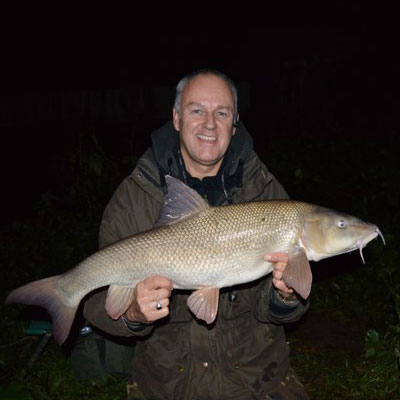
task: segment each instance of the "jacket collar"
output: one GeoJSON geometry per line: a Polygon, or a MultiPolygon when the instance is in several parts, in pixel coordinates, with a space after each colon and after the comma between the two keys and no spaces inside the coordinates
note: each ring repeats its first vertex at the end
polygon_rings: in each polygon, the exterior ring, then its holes
{"type": "MultiPolygon", "coordinates": [[[[153,152],[158,164],[160,175],[164,175],[169,174],[180,179],[183,179],[182,160],[179,154],[179,134],[175,129],[171,120],[155,131],[151,134],[152,148],[153,152]]],[[[239,125],[234,136],[233,136],[229,147],[225,156],[224,169],[223,173],[227,176],[234,176],[240,168],[240,164],[244,162],[251,152],[253,148],[253,141],[249,133],[242,122],[239,122],[239,125]]]]}

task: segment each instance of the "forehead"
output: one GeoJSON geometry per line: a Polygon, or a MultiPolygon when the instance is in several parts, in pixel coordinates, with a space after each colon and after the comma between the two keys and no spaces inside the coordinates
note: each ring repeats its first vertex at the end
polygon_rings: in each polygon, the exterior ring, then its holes
{"type": "Polygon", "coordinates": [[[200,75],[192,79],[185,88],[182,94],[182,101],[183,105],[190,103],[212,103],[221,106],[233,107],[234,100],[233,99],[233,95],[230,86],[220,77],[210,74],[200,75]]]}

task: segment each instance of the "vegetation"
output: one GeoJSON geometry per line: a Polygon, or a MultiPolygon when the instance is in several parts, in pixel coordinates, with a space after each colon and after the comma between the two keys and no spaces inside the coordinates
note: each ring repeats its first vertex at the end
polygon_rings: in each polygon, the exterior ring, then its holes
{"type": "MultiPolygon", "coordinates": [[[[398,241],[400,237],[399,199],[400,182],[395,139],[390,137],[380,141],[371,138],[337,139],[333,140],[299,137],[295,139],[273,138],[270,145],[259,152],[272,171],[278,176],[293,198],[309,201],[353,214],[377,224],[385,236],[386,246],[379,242],[372,243],[364,251],[366,265],[357,254],[340,256],[312,265],[315,278],[312,294],[312,306],[307,316],[297,325],[287,328],[293,354],[293,364],[313,399],[377,399],[381,400],[400,399],[399,380],[400,344],[400,278],[398,241]]],[[[51,341],[32,369],[27,369],[27,362],[38,343],[39,338],[25,335],[24,330],[27,324],[24,306],[4,306],[5,295],[13,288],[23,283],[65,271],[95,250],[97,245],[97,233],[102,211],[116,186],[135,164],[136,158],[122,153],[109,156],[92,130],[79,139],[75,146],[52,165],[55,176],[62,177],[51,191],[42,194],[36,203],[34,212],[26,218],[16,220],[2,228],[0,241],[1,263],[3,270],[1,285],[3,296],[0,303],[2,313],[0,335],[0,399],[113,399],[124,398],[125,381],[111,376],[99,381],[76,382],[66,352],[51,341]]]]}

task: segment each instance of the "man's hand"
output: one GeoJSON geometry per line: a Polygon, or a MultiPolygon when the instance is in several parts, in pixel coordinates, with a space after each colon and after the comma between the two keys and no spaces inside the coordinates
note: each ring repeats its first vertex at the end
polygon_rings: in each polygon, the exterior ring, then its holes
{"type": "Polygon", "coordinates": [[[172,281],[162,276],[156,275],[145,279],[137,284],[134,293],[134,299],[131,305],[125,313],[125,317],[129,320],[134,322],[149,323],[153,322],[159,319],[163,318],[169,314],[169,299],[173,286],[172,281]]]}
{"type": "Polygon", "coordinates": [[[273,278],[272,280],[273,284],[278,291],[280,295],[284,298],[292,299],[297,297],[294,292],[293,289],[288,287],[282,279],[283,273],[286,267],[289,260],[288,254],[285,252],[273,252],[275,253],[270,253],[265,256],[264,259],[274,264],[273,269],[273,278]]]}

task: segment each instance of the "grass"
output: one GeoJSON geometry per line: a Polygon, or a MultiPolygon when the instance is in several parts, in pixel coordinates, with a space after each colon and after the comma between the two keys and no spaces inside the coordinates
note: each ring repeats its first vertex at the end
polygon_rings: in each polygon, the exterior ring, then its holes
{"type": "MultiPolygon", "coordinates": [[[[362,265],[359,256],[346,255],[313,264],[314,280],[311,309],[304,321],[288,330],[293,356],[293,365],[303,381],[312,399],[370,399],[389,400],[400,399],[399,363],[400,355],[400,279],[398,242],[400,221],[398,207],[400,200],[399,172],[397,164],[396,143],[390,141],[364,140],[313,140],[301,138],[274,139],[273,152],[267,149],[259,152],[272,171],[278,176],[293,198],[301,199],[345,211],[376,223],[385,235],[386,247],[376,241],[365,249],[366,265],[362,265]]],[[[111,375],[103,380],[82,383],[75,380],[70,363],[63,350],[51,341],[32,371],[26,369],[26,364],[38,342],[38,338],[24,336],[25,321],[21,318],[24,308],[20,306],[5,306],[3,300],[11,289],[21,284],[67,270],[96,249],[98,227],[105,204],[124,175],[134,164],[135,158],[118,157],[109,160],[96,138],[64,157],[62,176],[68,177],[50,192],[44,193],[36,203],[35,211],[28,217],[5,226],[0,233],[1,265],[6,272],[0,284],[2,291],[0,331],[0,399],[112,399],[125,398],[125,382],[111,375]]]]}
{"type": "Polygon", "coordinates": [[[400,342],[399,322],[393,305],[390,301],[390,296],[384,297],[385,287],[380,290],[375,288],[369,293],[367,281],[372,282],[374,268],[370,267],[336,277],[315,283],[313,290],[312,307],[305,319],[310,319],[312,323],[306,322],[307,330],[302,327],[288,334],[293,354],[293,365],[303,380],[312,399],[374,399],[379,400],[400,398],[399,381],[400,342]],[[375,297],[370,295],[374,292],[384,300],[378,303],[375,297]]]}

